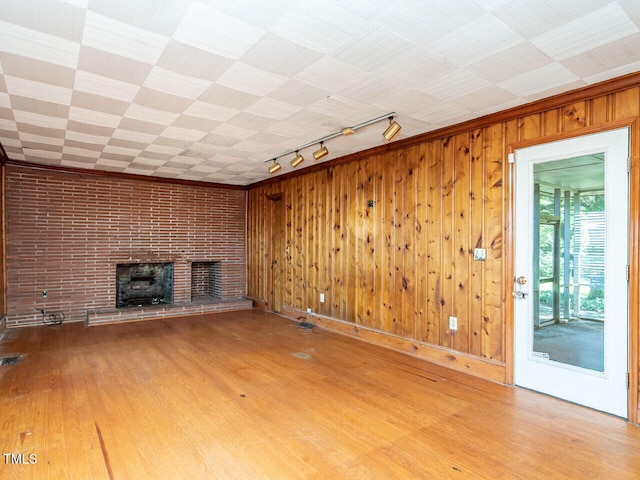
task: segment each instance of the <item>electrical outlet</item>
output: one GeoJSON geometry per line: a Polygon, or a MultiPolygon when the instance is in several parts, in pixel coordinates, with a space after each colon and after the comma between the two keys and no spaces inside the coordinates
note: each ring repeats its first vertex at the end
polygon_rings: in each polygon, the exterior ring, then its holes
{"type": "Polygon", "coordinates": [[[307,308],[307,313],[312,313],[313,312],[311,308],[307,308]]]}
{"type": "Polygon", "coordinates": [[[458,321],[457,317],[453,316],[450,316],[449,319],[449,329],[455,331],[457,331],[458,327],[458,321]]]}
{"type": "Polygon", "coordinates": [[[47,290],[43,290],[42,293],[43,297],[46,298],[48,297],[48,292],[47,290]]]}
{"type": "Polygon", "coordinates": [[[324,303],[325,301],[325,295],[324,293],[320,293],[319,299],[320,303],[324,303]]]}

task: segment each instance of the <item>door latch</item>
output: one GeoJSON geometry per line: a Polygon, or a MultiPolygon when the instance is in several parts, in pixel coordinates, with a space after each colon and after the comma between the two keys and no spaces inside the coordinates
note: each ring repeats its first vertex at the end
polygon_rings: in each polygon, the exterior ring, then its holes
{"type": "Polygon", "coordinates": [[[515,289],[512,293],[513,297],[516,299],[525,299],[528,294],[527,292],[523,292],[522,290],[522,286],[527,284],[527,278],[524,276],[519,276],[514,278],[515,289]]]}

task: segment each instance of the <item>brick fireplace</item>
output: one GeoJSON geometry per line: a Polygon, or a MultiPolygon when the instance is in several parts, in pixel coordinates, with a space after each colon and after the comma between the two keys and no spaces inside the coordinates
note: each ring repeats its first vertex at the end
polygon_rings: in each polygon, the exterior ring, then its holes
{"type": "MultiPolygon", "coordinates": [[[[62,311],[67,321],[85,321],[91,324],[245,308],[251,308],[251,301],[245,299],[245,209],[246,195],[243,189],[231,187],[188,185],[148,181],[138,178],[87,174],[8,164],[6,168],[7,254],[7,327],[41,324],[39,309],[62,311]],[[119,266],[136,264],[172,264],[172,300],[153,296],[143,302],[132,300],[127,308],[117,307],[116,271],[119,266]],[[205,291],[199,278],[206,269],[207,282],[217,278],[216,286],[205,291]]],[[[154,281],[142,271],[137,286],[154,281]]]]}

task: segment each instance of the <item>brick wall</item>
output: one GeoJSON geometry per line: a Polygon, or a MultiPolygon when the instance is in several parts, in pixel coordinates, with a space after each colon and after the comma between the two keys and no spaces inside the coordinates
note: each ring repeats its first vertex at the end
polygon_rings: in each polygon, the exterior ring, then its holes
{"type": "Polygon", "coordinates": [[[174,262],[174,303],[191,302],[191,275],[193,262],[219,262],[222,276],[221,297],[226,300],[242,297],[245,293],[245,192],[241,190],[154,182],[135,179],[63,172],[8,165],[6,170],[7,254],[7,327],[41,323],[40,309],[64,312],[67,321],[85,321],[88,312],[115,308],[115,272],[117,263],[174,262]],[[47,299],[42,296],[43,289],[48,292],[47,299]]]}

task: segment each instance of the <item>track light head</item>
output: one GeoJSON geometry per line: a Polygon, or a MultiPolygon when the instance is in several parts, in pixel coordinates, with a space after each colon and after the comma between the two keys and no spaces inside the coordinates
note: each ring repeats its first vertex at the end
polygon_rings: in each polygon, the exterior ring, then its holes
{"type": "Polygon", "coordinates": [[[282,168],[280,164],[277,162],[275,158],[273,160],[273,164],[269,167],[269,171],[271,174],[275,173],[281,169],[282,168]]]}
{"type": "Polygon", "coordinates": [[[325,156],[329,153],[328,149],[323,144],[323,142],[320,143],[320,148],[316,151],[313,154],[314,159],[317,160],[325,156]]]}
{"type": "Polygon", "coordinates": [[[304,162],[304,157],[297,151],[296,150],[296,155],[291,161],[291,166],[295,168],[304,162]]]}
{"type": "Polygon", "coordinates": [[[393,121],[393,117],[389,117],[389,125],[383,133],[383,137],[388,141],[389,141],[401,130],[401,126],[394,120],[393,121]]]}

